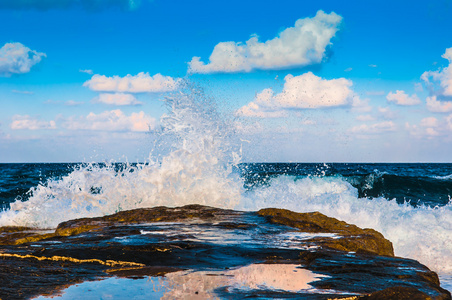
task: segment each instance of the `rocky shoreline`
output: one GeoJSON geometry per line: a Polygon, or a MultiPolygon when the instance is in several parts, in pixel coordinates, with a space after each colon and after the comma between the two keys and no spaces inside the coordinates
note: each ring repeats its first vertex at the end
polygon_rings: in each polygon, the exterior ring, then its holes
{"type": "Polygon", "coordinates": [[[166,286],[168,299],[177,294],[182,298],[200,299],[213,298],[230,299],[259,298],[354,299],[451,299],[450,293],[441,288],[437,274],[416,261],[394,256],[392,244],[375,230],[361,228],[318,213],[297,213],[287,210],[271,208],[253,212],[243,212],[196,205],[175,208],[159,207],[123,211],[108,216],[73,220],[62,223],[54,230],[40,230],[23,227],[0,227],[0,299],[28,299],[41,295],[55,295],[73,284],[112,277],[132,278],[159,277],[170,283],[166,286]],[[313,277],[306,282],[306,286],[294,285],[294,281],[300,284],[303,271],[313,277]],[[195,280],[198,285],[190,287],[189,283],[195,280]]]}

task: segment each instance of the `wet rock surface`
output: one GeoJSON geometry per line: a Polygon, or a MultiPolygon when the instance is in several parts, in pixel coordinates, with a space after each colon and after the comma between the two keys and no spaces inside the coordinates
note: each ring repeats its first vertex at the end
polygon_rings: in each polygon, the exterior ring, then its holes
{"type": "Polygon", "coordinates": [[[267,209],[256,212],[241,212],[196,205],[175,208],[159,207],[126,211],[104,217],[79,219],[61,223],[56,230],[41,231],[28,228],[0,227],[0,299],[28,299],[40,295],[53,295],[74,284],[86,281],[112,277],[141,278],[146,277],[159,278],[166,281],[164,300],[177,295],[187,295],[195,299],[214,297],[225,299],[262,298],[349,299],[451,299],[449,292],[441,288],[436,274],[414,260],[394,257],[391,243],[379,233],[370,229],[361,229],[353,225],[316,213],[301,214],[279,209],[267,209]],[[302,278],[308,278],[305,286],[291,284],[296,282],[301,284],[302,278]],[[196,286],[189,288],[191,282],[198,282],[196,286]]]}
{"type": "Polygon", "coordinates": [[[356,226],[324,215],[318,212],[306,213],[298,213],[283,209],[270,208],[259,210],[258,215],[267,217],[269,221],[273,223],[286,225],[292,227],[297,228],[305,232],[320,233],[327,232],[336,234],[342,238],[335,239],[326,238],[319,238],[313,239],[313,242],[322,245],[320,246],[344,251],[367,252],[374,254],[390,256],[394,256],[394,250],[391,242],[385,239],[382,234],[372,229],[362,229],[356,226]]]}

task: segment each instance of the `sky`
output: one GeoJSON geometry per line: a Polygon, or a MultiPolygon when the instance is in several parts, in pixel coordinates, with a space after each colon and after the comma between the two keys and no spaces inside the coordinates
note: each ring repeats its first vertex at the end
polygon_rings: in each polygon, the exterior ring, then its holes
{"type": "Polygon", "coordinates": [[[452,0],[416,1],[303,1],[282,0],[278,1],[134,0],[0,0],[0,162],[37,162],[146,161],[153,144],[153,135],[160,127],[160,117],[167,111],[163,99],[179,91],[185,81],[196,85],[217,102],[220,114],[230,121],[234,131],[241,137],[244,162],[452,162],[452,0]]]}

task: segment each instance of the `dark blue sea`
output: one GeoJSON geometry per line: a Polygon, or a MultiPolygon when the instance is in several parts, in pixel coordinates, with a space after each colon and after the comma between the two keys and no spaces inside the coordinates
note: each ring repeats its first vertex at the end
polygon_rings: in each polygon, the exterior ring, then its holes
{"type": "MultiPolygon", "coordinates": [[[[424,163],[324,163],[243,163],[237,166],[236,172],[240,173],[245,189],[250,190],[256,187],[269,185],[272,179],[282,176],[292,176],[295,181],[306,177],[327,178],[340,178],[347,182],[357,190],[359,197],[369,200],[380,197],[395,201],[400,204],[406,203],[414,207],[421,206],[437,207],[446,205],[450,202],[452,193],[452,164],[424,163]]],[[[9,208],[11,203],[17,200],[26,201],[33,193],[31,189],[40,185],[44,185],[49,180],[61,179],[84,164],[70,163],[14,163],[12,164],[0,164],[0,204],[4,210],[9,208]]],[[[118,170],[125,169],[125,164],[117,163],[114,167],[118,170]]]]}

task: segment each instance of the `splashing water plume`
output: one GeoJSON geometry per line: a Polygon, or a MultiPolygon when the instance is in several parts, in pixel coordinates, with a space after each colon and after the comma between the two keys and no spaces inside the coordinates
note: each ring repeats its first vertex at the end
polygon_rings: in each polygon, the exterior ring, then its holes
{"type": "Polygon", "coordinates": [[[93,164],[78,166],[73,172],[59,180],[50,180],[46,183],[31,189],[29,200],[25,202],[17,201],[11,204],[11,209],[0,214],[0,226],[12,225],[29,226],[45,228],[57,226],[60,222],[76,218],[101,216],[123,210],[164,205],[169,206],[179,206],[194,203],[229,208],[233,208],[239,201],[243,184],[238,174],[232,172],[232,165],[239,163],[239,155],[234,152],[229,141],[231,137],[229,124],[221,119],[215,109],[214,103],[195,88],[187,84],[183,90],[164,100],[170,111],[161,118],[162,131],[157,135],[160,141],[170,140],[169,153],[150,156],[149,161],[135,166],[128,164],[116,171],[114,164],[109,163],[105,165],[93,164]]]}

